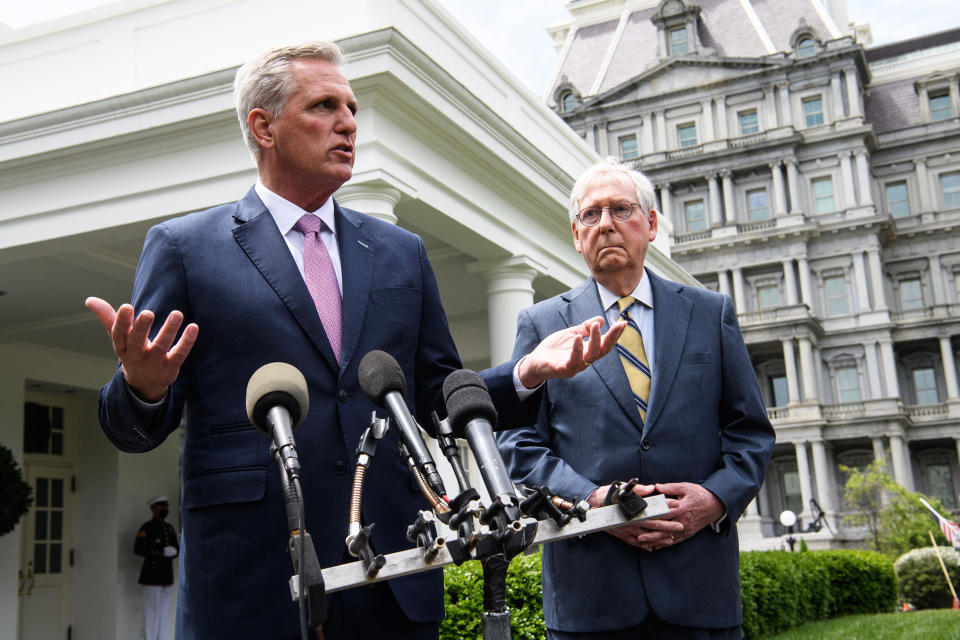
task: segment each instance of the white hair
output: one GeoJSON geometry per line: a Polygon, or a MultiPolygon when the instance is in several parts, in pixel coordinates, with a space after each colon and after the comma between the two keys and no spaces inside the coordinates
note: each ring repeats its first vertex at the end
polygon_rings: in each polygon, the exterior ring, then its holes
{"type": "Polygon", "coordinates": [[[628,179],[635,185],[637,194],[637,203],[640,204],[646,215],[656,208],[656,203],[653,185],[647,176],[641,172],[630,168],[614,157],[607,157],[584,171],[577,180],[572,189],[569,206],[569,214],[571,222],[575,221],[580,209],[580,201],[591,184],[599,178],[611,176],[618,176],[628,179]]]}
{"type": "Polygon", "coordinates": [[[340,46],[331,42],[317,41],[282,47],[265,52],[250,60],[238,69],[234,82],[234,100],[238,118],[244,140],[255,161],[259,160],[260,148],[248,126],[248,117],[251,111],[260,108],[275,117],[281,113],[290,95],[296,88],[290,68],[290,61],[297,59],[320,59],[340,66],[344,61],[344,56],[340,46]]]}

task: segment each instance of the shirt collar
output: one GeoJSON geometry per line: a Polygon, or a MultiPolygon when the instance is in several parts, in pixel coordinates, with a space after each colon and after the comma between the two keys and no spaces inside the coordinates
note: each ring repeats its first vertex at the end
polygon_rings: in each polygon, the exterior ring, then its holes
{"type": "MultiPolygon", "coordinates": [[[[653,296],[649,278],[646,273],[646,269],[644,267],[644,275],[631,294],[635,299],[651,309],[653,308],[653,296]]],[[[611,307],[616,305],[621,296],[615,294],[598,282],[596,282],[602,306],[605,311],[611,307]]]]}
{"type": "Polygon", "coordinates": [[[308,212],[270,190],[258,179],[254,187],[257,194],[268,210],[283,235],[291,231],[299,219],[306,213],[311,213],[319,217],[324,223],[327,229],[335,235],[336,229],[335,225],[334,202],[332,197],[327,199],[316,211],[308,212]]]}

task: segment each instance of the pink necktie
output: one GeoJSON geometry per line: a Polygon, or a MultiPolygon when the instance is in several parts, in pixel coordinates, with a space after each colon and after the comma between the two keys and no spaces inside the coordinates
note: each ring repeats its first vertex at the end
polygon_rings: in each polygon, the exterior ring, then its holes
{"type": "Polygon", "coordinates": [[[320,218],[312,214],[305,214],[297,221],[295,228],[304,235],[304,275],[307,286],[316,307],[328,339],[338,362],[340,361],[342,337],[342,323],[341,316],[342,310],[341,293],[331,258],[323,241],[319,236],[319,231],[326,226],[320,218]]]}

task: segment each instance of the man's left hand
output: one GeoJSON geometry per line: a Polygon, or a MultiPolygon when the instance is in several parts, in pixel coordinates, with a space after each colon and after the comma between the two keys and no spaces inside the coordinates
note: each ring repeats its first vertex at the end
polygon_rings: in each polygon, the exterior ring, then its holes
{"type": "Polygon", "coordinates": [[[550,334],[529,354],[521,361],[518,371],[521,383],[529,389],[534,389],[548,379],[557,378],[569,378],[584,370],[596,360],[604,356],[612,350],[626,326],[626,322],[620,321],[612,325],[606,333],[601,335],[600,330],[604,322],[603,317],[597,316],[577,325],[550,334]]]}
{"type": "Polygon", "coordinates": [[[697,483],[659,483],[655,485],[656,492],[675,497],[667,499],[667,504],[670,510],[668,514],[659,519],[643,521],[638,523],[649,531],[637,536],[638,547],[650,551],[676,545],[694,536],[703,528],[720,519],[724,513],[724,507],[721,501],[711,492],[697,483]],[[683,523],[683,529],[680,533],[663,530],[661,520],[668,520],[683,523]]]}

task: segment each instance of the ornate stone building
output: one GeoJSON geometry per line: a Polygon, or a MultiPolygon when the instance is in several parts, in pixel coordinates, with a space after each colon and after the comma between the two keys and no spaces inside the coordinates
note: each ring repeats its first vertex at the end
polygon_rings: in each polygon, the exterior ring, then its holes
{"type": "Polygon", "coordinates": [[[581,0],[570,4],[571,22],[550,29],[561,52],[547,103],[599,153],[634,161],[656,184],[662,218],[672,230],[671,257],[708,287],[732,296],[779,441],[763,490],[740,523],[745,547],[779,545],[778,513],[790,508],[809,524],[812,498],[823,508],[832,527],[810,537],[812,546],[840,546],[856,542],[863,534],[842,525],[844,471],[880,458],[903,486],[935,496],[956,512],[960,487],[960,395],[957,364],[960,324],[960,28],[872,49],[869,26],[846,26],[846,3],[814,0],[703,0],[697,4],[676,0],[581,0]]]}

